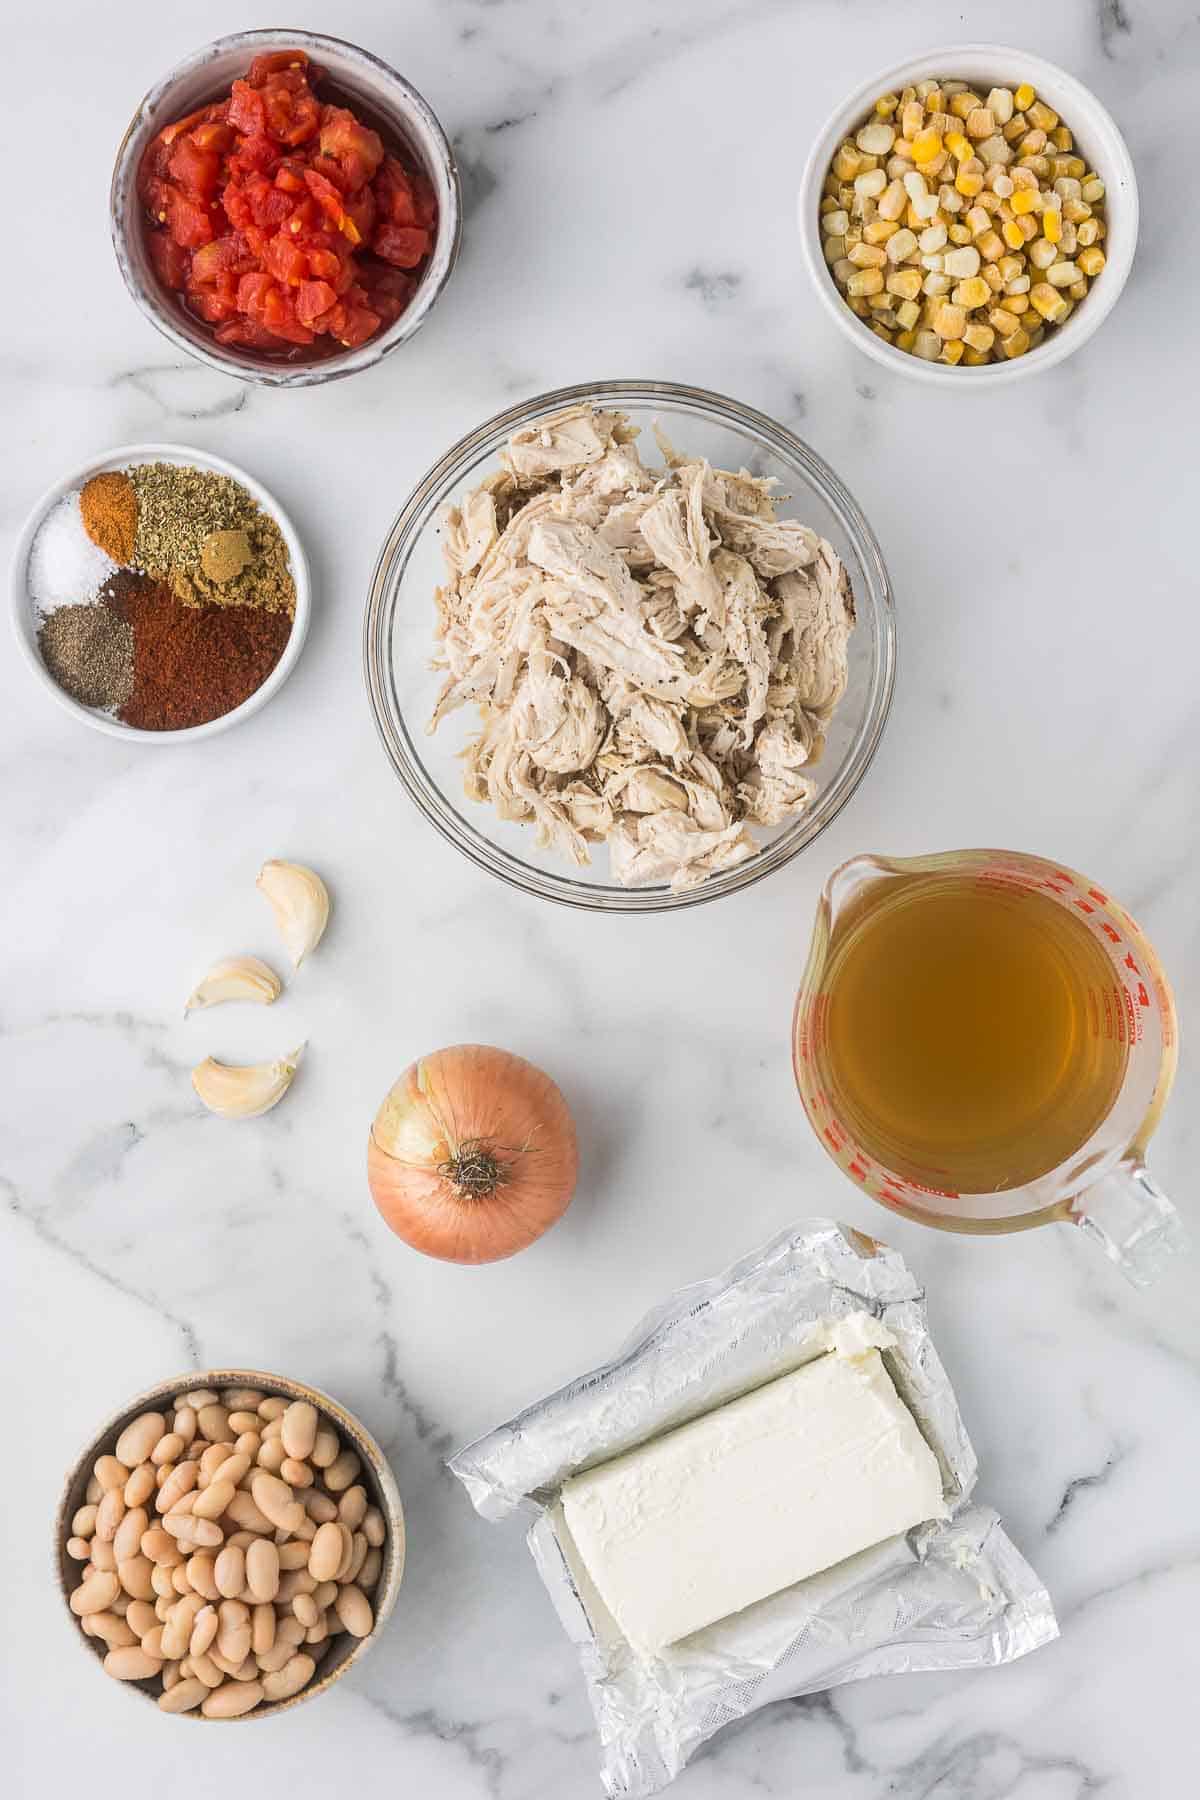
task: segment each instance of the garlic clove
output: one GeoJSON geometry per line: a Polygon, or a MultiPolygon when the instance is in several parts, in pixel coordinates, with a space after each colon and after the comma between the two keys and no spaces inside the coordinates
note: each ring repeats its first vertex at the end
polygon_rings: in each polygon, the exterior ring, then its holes
{"type": "Polygon", "coordinates": [[[303,1043],[281,1059],[254,1065],[227,1065],[209,1057],[192,1071],[192,1084],[199,1098],[209,1110],[222,1117],[236,1119],[258,1117],[273,1108],[282,1098],[290,1086],[305,1047],[303,1043]]]}
{"type": "Polygon", "coordinates": [[[184,1013],[227,1002],[249,1002],[268,1005],[274,1002],[282,992],[282,981],[262,959],[250,956],[221,959],[211,966],[187,1000],[184,1013]]]}
{"type": "Polygon", "coordinates": [[[256,884],[271,904],[278,928],[295,967],[299,966],[305,955],[316,947],[327,925],[330,909],[329,895],[324,883],[314,871],[302,865],[278,860],[269,860],[263,866],[256,884]]]}

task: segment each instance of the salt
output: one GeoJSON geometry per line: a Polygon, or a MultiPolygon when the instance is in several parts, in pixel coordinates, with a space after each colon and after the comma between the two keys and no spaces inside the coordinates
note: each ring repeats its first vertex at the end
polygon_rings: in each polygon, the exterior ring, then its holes
{"type": "Polygon", "coordinates": [[[89,538],[83,523],[79,491],[73,491],[61,499],[46,516],[33,541],[28,564],[28,582],[31,595],[39,610],[45,615],[61,605],[93,600],[104,583],[116,570],[117,564],[89,538]]]}

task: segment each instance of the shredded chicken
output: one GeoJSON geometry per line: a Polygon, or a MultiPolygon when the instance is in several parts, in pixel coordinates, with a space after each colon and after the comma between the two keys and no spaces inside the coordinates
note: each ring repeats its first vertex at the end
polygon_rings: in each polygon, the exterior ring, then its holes
{"type": "Polygon", "coordinates": [[[665,467],[643,465],[628,418],[583,403],[515,434],[500,458],[502,466],[445,517],[443,539],[448,581],[437,592],[439,650],[434,665],[446,674],[428,729],[464,704],[478,707],[481,727],[464,752],[466,792],[508,818],[533,824],[539,844],[587,865],[592,843],[607,843],[614,877],[622,884],[665,883],[680,892],[744,861],[760,847],[748,826],[777,827],[806,810],[816,789],[810,775],[847,682],[847,644],[855,613],[847,573],[830,544],[796,520],[777,518],[771,481],[685,457],[656,432],[665,467]]]}

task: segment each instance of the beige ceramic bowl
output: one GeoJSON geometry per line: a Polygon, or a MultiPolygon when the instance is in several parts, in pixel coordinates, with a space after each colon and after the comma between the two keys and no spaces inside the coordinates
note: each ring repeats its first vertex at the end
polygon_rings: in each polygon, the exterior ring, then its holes
{"type": "MultiPolygon", "coordinates": [[[[264,1704],[242,1717],[250,1721],[274,1715],[324,1693],[368,1652],[379,1637],[394,1606],[403,1573],[405,1558],[405,1528],[401,1499],[393,1476],[381,1449],[359,1421],[330,1396],[303,1383],[260,1371],[229,1368],[188,1372],[158,1384],[133,1399],[107,1421],[81,1453],[66,1478],[55,1521],[54,1554],[56,1575],[64,1601],[78,1584],[80,1566],[66,1552],[72,1516],[81,1505],[96,1458],[111,1451],[123,1428],[144,1410],[163,1410],[163,1403],[181,1393],[203,1388],[255,1387],[271,1395],[311,1402],[359,1457],[363,1467],[359,1478],[373,1503],[383,1513],[387,1526],[380,1577],[370,1597],[375,1620],[371,1632],[361,1640],[339,1633],[308,1686],[288,1700],[264,1704]]],[[[66,1611],[76,1638],[101,1667],[107,1645],[84,1634],[74,1615],[66,1611]]],[[[160,1689],[156,1679],[136,1683],[112,1681],[112,1687],[130,1689],[155,1706],[160,1689]]],[[[199,1710],[170,1716],[212,1724],[243,1722],[205,1720],[199,1710]]]]}

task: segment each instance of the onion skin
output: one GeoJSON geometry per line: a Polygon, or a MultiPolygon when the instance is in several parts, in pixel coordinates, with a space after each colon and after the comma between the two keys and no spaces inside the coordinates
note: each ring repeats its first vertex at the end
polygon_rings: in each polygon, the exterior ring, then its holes
{"type": "Polygon", "coordinates": [[[526,1248],[559,1219],[572,1198],[579,1169],[575,1128],[564,1097],[550,1077],[518,1056],[485,1045],[464,1045],[433,1052],[407,1068],[383,1100],[370,1132],[367,1175],[375,1204],[388,1226],[410,1246],[435,1258],[467,1265],[497,1261],[526,1248]],[[469,1191],[453,1170],[470,1168],[470,1158],[495,1171],[494,1186],[483,1176],[480,1191],[469,1191]]]}

